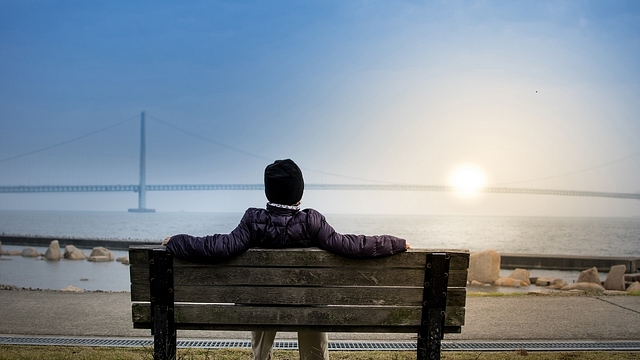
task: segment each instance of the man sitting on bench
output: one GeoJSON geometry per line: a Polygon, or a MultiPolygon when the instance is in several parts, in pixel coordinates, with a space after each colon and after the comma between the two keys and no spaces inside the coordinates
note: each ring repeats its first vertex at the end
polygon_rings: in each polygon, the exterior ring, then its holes
{"type": "MultiPolygon", "coordinates": [[[[353,258],[370,258],[388,256],[405,251],[410,247],[404,239],[388,235],[368,236],[337,233],[326,221],[325,216],[313,209],[299,209],[304,189],[304,182],[301,170],[291,159],[276,161],[266,167],[264,175],[265,194],[268,200],[266,209],[252,208],[247,209],[238,226],[228,234],[217,234],[200,237],[183,234],[167,237],[163,242],[169,252],[176,257],[190,261],[219,262],[232,258],[254,247],[265,248],[286,248],[317,247],[341,256],[353,258]]],[[[311,360],[317,359],[328,360],[328,338],[325,332],[298,332],[298,339],[300,359],[311,360]]],[[[255,360],[265,360],[270,358],[276,331],[252,331],[252,346],[255,360]]]]}

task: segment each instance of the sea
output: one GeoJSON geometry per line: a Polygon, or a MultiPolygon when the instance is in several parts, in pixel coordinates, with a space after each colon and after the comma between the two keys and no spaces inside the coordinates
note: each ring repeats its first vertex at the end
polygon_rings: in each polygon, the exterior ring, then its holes
{"type": "MultiPolygon", "coordinates": [[[[505,253],[640,257],[640,217],[615,218],[541,217],[490,217],[399,215],[359,215],[325,214],[327,220],[338,232],[370,235],[390,234],[405,238],[414,248],[467,249],[472,252],[490,249],[505,253]]],[[[241,213],[162,212],[152,213],[47,211],[0,211],[0,233],[7,235],[20,235],[87,238],[133,241],[162,241],[166,236],[183,233],[201,236],[216,233],[227,233],[234,229],[242,217],[241,213]]],[[[54,262],[18,256],[0,256],[0,284],[43,289],[61,289],[70,285],[86,290],[125,291],[129,289],[129,267],[118,262],[100,263],[65,260],[54,262]]],[[[3,250],[22,250],[22,246],[2,245],[3,250]]],[[[568,280],[577,275],[570,272],[563,272],[562,276],[568,280]]],[[[113,251],[116,257],[127,255],[126,251],[113,251]]],[[[541,269],[536,276],[548,276],[541,269]]],[[[42,254],[46,248],[37,248],[42,254]]]]}

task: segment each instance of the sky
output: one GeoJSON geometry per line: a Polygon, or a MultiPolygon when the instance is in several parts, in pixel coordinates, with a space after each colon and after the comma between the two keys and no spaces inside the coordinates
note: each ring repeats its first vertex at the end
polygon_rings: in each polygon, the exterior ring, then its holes
{"type": "MultiPolygon", "coordinates": [[[[106,1],[0,1],[0,185],[138,184],[141,111],[147,116],[147,184],[261,183],[264,167],[275,159],[291,158],[301,166],[307,183],[341,183],[451,185],[455,170],[468,163],[482,170],[484,185],[496,186],[640,193],[640,2],[629,1],[328,1],[106,1]]],[[[465,196],[450,192],[323,191],[306,191],[302,204],[329,213],[531,216],[640,216],[640,201],[560,196],[488,194],[465,196]]],[[[123,211],[138,204],[136,193],[0,194],[0,210],[96,210],[123,211]]],[[[211,192],[148,192],[146,205],[159,211],[194,211],[239,212],[250,206],[263,207],[266,201],[261,191],[219,191],[211,192]]]]}

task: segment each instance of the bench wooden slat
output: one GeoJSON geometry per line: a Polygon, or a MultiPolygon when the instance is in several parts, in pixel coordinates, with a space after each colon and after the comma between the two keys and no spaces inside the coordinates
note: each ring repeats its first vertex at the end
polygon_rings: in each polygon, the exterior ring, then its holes
{"type": "MultiPolygon", "coordinates": [[[[222,263],[226,267],[232,266],[249,267],[354,267],[353,260],[339,256],[317,248],[286,249],[286,253],[278,249],[265,249],[253,248],[240,256],[222,263]]],[[[465,250],[422,249],[416,250],[410,249],[406,252],[383,258],[371,259],[358,259],[358,267],[408,268],[424,269],[426,258],[426,252],[445,252],[451,255],[450,264],[450,269],[468,269],[469,252],[465,250]]],[[[131,265],[138,264],[148,265],[148,249],[158,246],[148,245],[134,246],[130,247],[130,261],[131,265]]],[[[189,266],[212,266],[212,264],[199,264],[174,258],[174,267],[189,266]]]]}
{"type": "MultiPolygon", "coordinates": [[[[414,269],[396,269],[392,271],[385,267],[369,268],[320,268],[244,267],[200,267],[174,267],[174,284],[179,285],[249,285],[259,283],[264,285],[277,286],[295,285],[300,286],[317,286],[329,283],[340,286],[423,286],[424,270],[414,269]]],[[[449,287],[461,287],[466,286],[467,270],[450,270],[449,275],[449,287]]],[[[136,284],[148,283],[149,276],[148,267],[140,268],[132,265],[131,272],[131,283],[136,284]]]]}
{"type": "MultiPolygon", "coordinates": [[[[285,327],[300,326],[317,327],[321,326],[325,328],[340,327],[342,331],[353,331],[345,328],[360,327],[402,327],[395,332],[416,332],[421,322],[422,307],[416,306],[379,307],[373,306],[340,306],[316,307],[298,306],[294,307],[246,306],[215,304],[204,304],[176,303],[174,312],[175,325],[177,329],[182,329],[182,324],[205,326],[218,329],[221,324],[236,330],[250,330],[258,326],[285,327]]],[[[147,324],[151,322],[150,309],[149,303],[133,303],[132,314],[134,323],[147,324]]],[[[461,307],[447,308],[445,326],[462,326],[464,321],[465,308],[461,307]]]]}
{"type": "MultiPolygon", "coordinates": [[[[224,325],[188,324],[180,324],[180,330],[207,330],[230,331],[269,331],[292,332],[304,331],[325,332],[344,332],[371,333],[414,333],[418,329],[414,327],[408,328],[373,326],[352,326],[348,325],[327,327],[321,326],[307,326],[303,325],[297,326],[263,326],[265,325],[254,326],[250,329],[243,327],[224,325]]],[[[461,333],[461,326],[445,326],[442,331],[447,334],[452,334],[461,333]]],[[[151,324],[147,323],[133,323],[133,329],[150,329],[151,324]]]]}
{"type": "MultiPolygon", "coordinates": [[[[422,304],[423,289],[416,287],[303,287],[243,286],[190,286],[176,285],[174,289],[174,302],[181,302],[187,301],[194,302],[257,304],[267,304],[296,305],[300,304],[317,305],[353,305],[418,306],[422,304]]],[[[466,288],[449,288],[447,295],[447,306],[466,306],[466,288]]],[[[131,301],[150,301],[150,289],[148,285],[138,284],[131,284],[131,301]]]]}

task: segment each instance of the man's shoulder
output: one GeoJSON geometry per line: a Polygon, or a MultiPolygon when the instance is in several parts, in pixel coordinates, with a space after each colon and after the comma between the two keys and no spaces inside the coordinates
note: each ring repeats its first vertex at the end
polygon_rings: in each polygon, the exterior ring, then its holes
{"type": "Polygon", "coordinates": [[[304,208],[306,209],[302,209],[301,212],[304,212],[310,214],[320,214],[321,216],[320,212],[312,208],[304,208]]]}
{"type": "Polygon", "coordinates": [[[266,210],[262,208],[255,208],[251,207],[246,210],[243,217],[243,221],[246,222],[254,222],[258,221],[258,223],[261,219],[265,219],[268,215],[266,210]]]}
{"type": "Polygon", "coordinates": [[[322,219],[325,217],[320,212],[312,208],[306,208],[300,211],[300,212],[305,214],[308,218],[313,219],[322,219]]]}

